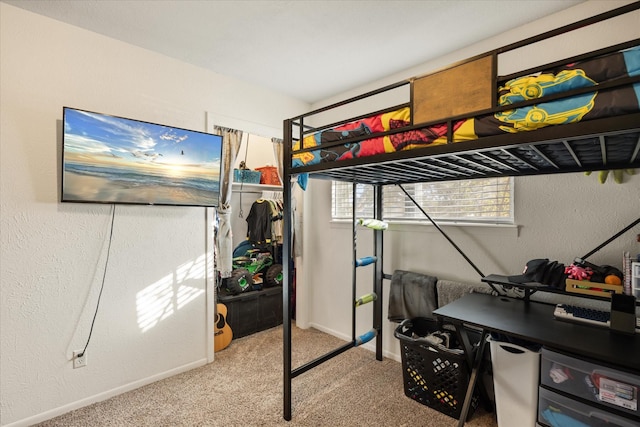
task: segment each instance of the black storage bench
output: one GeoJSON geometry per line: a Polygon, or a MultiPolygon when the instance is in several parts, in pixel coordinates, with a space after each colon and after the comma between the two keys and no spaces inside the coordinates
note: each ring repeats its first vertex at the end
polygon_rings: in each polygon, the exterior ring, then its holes
{"type": "Polygon", "coordinates": [[[283,306],[282,287],[274,287],[255,291],[246,292],[235,296],[221,292],[218,296],[218,302],[224,304],[227,309],[227,316],[226,320],[233,333],[233,339],[245,336],[280,325],[283,321],[283,306]]]}

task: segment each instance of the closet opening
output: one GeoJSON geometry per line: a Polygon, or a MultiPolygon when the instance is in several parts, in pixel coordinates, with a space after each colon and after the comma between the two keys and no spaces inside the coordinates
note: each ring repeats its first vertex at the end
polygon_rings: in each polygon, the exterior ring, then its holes
{"type": "MultiPolygon", "coordinates": [[[[283,324],[283,301],[282,242],[283,214],[284,208],[281,176],[278,169],[282,157],[281,140],[243,132],[233,166],[233,180],[231,196],[231,213],[230,218],[233,251],[231,277],[220,279],[217,291],[217,306],[223,305],[226,312],[226,326],[231,329],[233,339],[240,338],[283,324]]],[[[295,287],[290,293],[293,303],[295,287]]]]}

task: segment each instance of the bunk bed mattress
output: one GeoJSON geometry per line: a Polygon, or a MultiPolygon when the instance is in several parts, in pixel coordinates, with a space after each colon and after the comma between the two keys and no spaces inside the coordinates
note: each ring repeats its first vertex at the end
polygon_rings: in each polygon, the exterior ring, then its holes
{"type": "MultiPolygon", "coordinates": [[[[639,112],[640,83],[632,85],[620,86],[504,111],[491,115],[458,120],[452,123],[452,143],[474,140],[482,137],[535,130],[545,127],[639,112]]],[[[408,106],[394,111],[379,114],[305,136],[302,141],[302,149],[317,147],[319,149],[293,154],[292,168],[321,163],[338,161],[437,145],[447,144],[447,122],[443,123],[353,142],[348,140],[371,134],[390,131],[411,125],[411,111],[408,106]],[[325,145],[345,140],[344,144],[328,146],[325,145]]],[[[593,86],[621,78],[640,75],[640,46],[634,48],[567,65],[556,70],[550,70],[508,81],[498,89],[498,106],[505,106],[578,88],[593,86]]],[[[301,148],[299,140],[293,146],[294,151],[301,148]]]]}

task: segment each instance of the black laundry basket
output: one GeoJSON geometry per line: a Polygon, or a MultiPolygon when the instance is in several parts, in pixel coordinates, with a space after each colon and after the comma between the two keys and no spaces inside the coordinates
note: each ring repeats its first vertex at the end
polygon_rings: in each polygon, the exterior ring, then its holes
{"type": "MultiPolygon", "coordinates": [[[[395,330],[394,335],[400,340],[404,387],[406,396],[449,416],[459,419],[463,404],[470,376],[465,360],[464,350],[460,348],[448,348],[443,345],[433,344],[422,337],[441,330],[438,324],[435,320],[425,318],[405,319],[395,330]]],[[[478,394],[475,390],[467,418],[471,416],[477,407],[479,402],[478,394]]],[[[455,342],[455,332],[451,332],[452,338],[455,342]]],[[[452,342],[449,347],[456,347],[456,343],[452,342]]]]}

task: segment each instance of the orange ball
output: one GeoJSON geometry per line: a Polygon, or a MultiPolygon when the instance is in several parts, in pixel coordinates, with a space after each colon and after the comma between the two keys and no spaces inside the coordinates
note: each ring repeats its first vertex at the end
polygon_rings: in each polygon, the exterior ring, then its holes
{"type": "Polygon", "coordinates": [[[606,284],[615,285],[620,285],[622,284],[621,280],[618,276],[614,275],[609,275],[605,277],[605,282],[606,284]]]}

